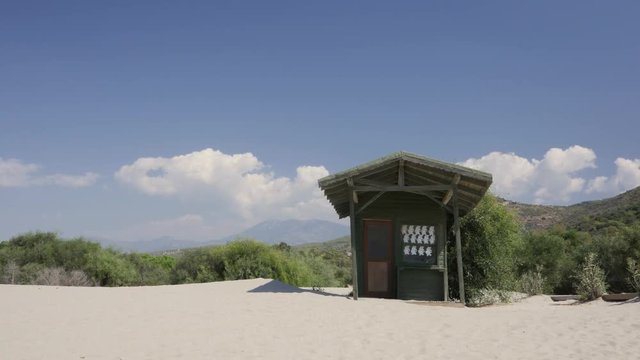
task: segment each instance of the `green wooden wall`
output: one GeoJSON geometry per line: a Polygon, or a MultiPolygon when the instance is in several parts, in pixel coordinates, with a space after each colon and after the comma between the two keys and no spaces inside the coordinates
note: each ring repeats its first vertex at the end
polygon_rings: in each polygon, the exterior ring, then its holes
{"type": "MultiPolygon", "coordinates": [[[[388,192],[382,195],[379,199],[356,216],[356,248],[358,272],[358,287],[360,296],[366,296],[365,292],[363,250],[363,219],[389,220],[393,222],[395,269],[388,275],[396,277],[394,293],[401,299],[432,300],[444,300],[444,256],[446,237],[447,214],[446,210],[425,196],[402,192],[388,192]],[[415,225],[435,225],[436,235],[437,260],[435,265],[409,264],[402,263],[403,246],[400,227],[404,224],[415,225]]],[[[359,202],[364,203],[367,198],[362,198],[359,202]]]]}

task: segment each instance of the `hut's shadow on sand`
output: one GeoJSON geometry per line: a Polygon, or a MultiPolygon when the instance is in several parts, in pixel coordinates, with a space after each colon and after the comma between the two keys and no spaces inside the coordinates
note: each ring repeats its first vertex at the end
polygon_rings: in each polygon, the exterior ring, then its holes
{"type": "Polygon", "coordinates": [[[340,297],[345,298],[347,296],[328,293],[317,291],[298,288],[281,282],[277,280],[271,280],[267,283],[247,291],[250,293],[310,293],[318,295],[340,297]]]}

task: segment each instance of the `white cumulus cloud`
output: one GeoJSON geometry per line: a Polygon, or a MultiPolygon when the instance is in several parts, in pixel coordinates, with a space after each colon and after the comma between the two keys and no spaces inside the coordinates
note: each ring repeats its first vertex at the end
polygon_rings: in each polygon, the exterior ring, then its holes
{"type": "Polygon", "coordinates": [[[301,166],[297,168],[295,178],[278,176],[267,170],[266,166],[251,153],[235,154],[227,154],[211,148],[172,157],[155,157],[139,158],[132,163],[121,167],[115,174],[115,178],[120,182],[150,195],[176,196],[221,199],[223,204],[247,219],[276,217],[311,218],[317,217],[326,218],[333,215],[330,205],[324,198],[317,185],[317,179],[329,174],[324,166],[301,166]]]}
{"type": "Polygon", "coordinates": [[[615,194],[640,186],[640,159],[627,159],[619,157],[615,160],[616,170],[615,174],[611,177],[599,176],[589,181],[587,189],[587,193],[606,193],[615,194]]]}
{"type": "Polygon", "coordinates": [[[472,168],[489,172],[493,175],[493,189],[496,193],[511,197],[518,197],[530,191],[530,181],[537,165],[538,161],[534,159],[530,160],[519,156],[513,153],[492,152],[479,158],[471,158],[461,163],[461,165],[472,168]]]}
{"type": "Polygon", "coordinates": [[[577,175],[580,171],[595,167],[596,154],[593,150],[579,145],[575,145],[565,149],[552,148],[547,151],[541,160],[524,158],[513,153],[492,152],[482,157],[469,159],[461,163],[461,165],[493,173],[494,181],[492,189],[496,194],[510,199],[540,203],[566,203],[570,201],[573,195],[584,192],[589,180],[577,175]]]}
{"type": "Polygon", "coordinates": [[[24,187],[42,185],[52,185],[68,187],[84,187],[92,185],[97,181],[98,175],[94,173],[90,172],[80,175],[57,174],[47,175],[38,175],[41,167],[35,164],[28,164],[16,159],[5,159],[0,158],[0,187],[24,187]]]}

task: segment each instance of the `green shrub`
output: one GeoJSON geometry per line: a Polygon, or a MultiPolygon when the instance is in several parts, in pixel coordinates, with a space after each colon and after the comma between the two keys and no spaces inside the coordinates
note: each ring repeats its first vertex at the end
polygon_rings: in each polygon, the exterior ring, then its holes
{"type": "Polygon", "coordinates": [[[137,278],[136,285],[158,285],[170,283],[171,278],[171,274],[176,265],[176,259],[169,256],[156,256],[148,254],[131,253],[126,256],[129,261],[130,261],[137,271],[137,278]]]}
{"type": "Polygon", "coordinates": [[[569,242],[559,235],[552,233],[536,233],[525,236],[523,240],[523,245],[518,252],[517,256],[519,261],[519,272],[522,274],[520,278],[534,274],[540,269],[540,274],[545,280],[542,291],[552,293],[564,287],[568,287],[564,292],[570,292],[573,288],[570,278],[572,272],[575,268],[575,264],[567,254],[569,242]]]}
{"type": "Polygon", "coordinates": [[[173,284],[188,283],[199,283],[224,280],[223,274],[224,272],[224,259],[219,247],[203,248],[187,250],[177,257],[172,280],[173,284]]]}
{"type": "Polygon", "coordinates": [[[92,254],[88,260],[87,273],[99,286],[128,286],[137,284],[137,273],[132,263],[128,261],[124,255],[108,248],[96,254],[92,254]]]}
{"type": "Polygon", "coordinates": [[[230,280],[260,278],[275,278],[280,277],[284,274],[283,263],[283,256],[277,251],[263,243],[258,242],[254,240],[237,240],[227,244],[223,249],[224,259],[224,280],[230,280]]]}
{"type": "Polygon", "coordinates": [[[627,259],[630,257],[634,259],[640,259],[640,224],[633,226],[621,226],[608,228],[593,238],[593,242],[588,250],[597,253],[602,267],[606,274],[608,284],[612,292],[624,292],[632,290],[628,282],[627,259]]]}
{"type": "Polygon", "coordinates": [[[583,300],[593,300],[599,298],[605,293],[607,285],[606,284],[606,277],[604,272],[598,265],[596,261],[596,255],[593,253],[588,253],[582,267],[576,276],[577,280],[577,292],[583,300]]]}
{"type": "Polygon", "coordinates": [[[627,269],[629,273],[629,282],[632,287],[635,291],[640,293],[640,262],[635,261],[634,259],[628,258],[627,261],[627,269]]]}
{"type": "Polygon", "coordinates": [[[303,260],[310,273],[310,281],[303,285],[317,288],[330,287],[339,287],[344,286],[337,276],[339,271],[336,267],[320,258],[314,257],[307,257],[303,260]]]}
{"type": "Polygon", "coordinates": [[[528,271],[521,277],[520,282],[520,290],[525,293],[529,295],[538,295],[543,294],[545,285],[545,279],[543,275],[542,276],[543,268],[541,265],[537,265],[535,271],[528,271]]]}
{"type": "MultiPolygon", "coordinates": [[[[468,300],[472,303],[474,294],[479,294],[484,289],[517,290],[517,260],[516,255],[522,244],[521,225],[515,216],[491,195],[486,194],[475,209],[461,219],[462,258],[464,259],[464,277],[465,287],[469,295],[468,300]]],[[[453,236],[449,236],[448,258],[449,262],[449,280],[451,298],[459,297],[458,288],[457,269],[455,243],[453,236]]]]}
{"type": "Polygon", "coordinates": [[[308,266],[301,260],[291,255],[278,250],[263,243],[250,239],[238,240],[229,243],[220,249],[224,259],[224,279],[229,280],[259,278],[269,278],[276,279],[295,286],[308,286],[312,279],[312,275],[308,266]]]}

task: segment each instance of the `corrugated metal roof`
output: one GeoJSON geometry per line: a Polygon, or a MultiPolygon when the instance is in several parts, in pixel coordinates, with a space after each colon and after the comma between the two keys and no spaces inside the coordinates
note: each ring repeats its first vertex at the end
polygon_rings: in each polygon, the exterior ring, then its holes
{"type": "MultiPolygon", "coordinates": [[[[401,161],[404,169],[404,180],[406,186],[440,185],[452,185],[456,175],[461,176],[457,185],[460,214],[463,216],[474,208],[487,191],[492,182],[492,175],[488,173],[406,152],[400,151],[383,157],[328,176],[319,180],[318,184],[341,218],[349,216],[349,187],[346,179],[351,179],[355,182],[373,181],[390,185],[398,185],[398,175],[401,161]]],[[[440,191],[430,191],[427,199],[441,203],[448,190],[440,191]]],[[[450,202],[446,208],[451,211],[450,202]]]]}

